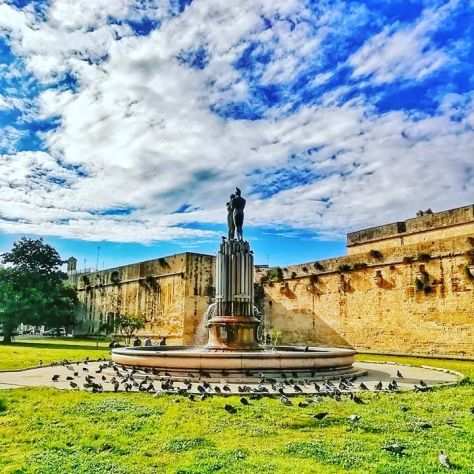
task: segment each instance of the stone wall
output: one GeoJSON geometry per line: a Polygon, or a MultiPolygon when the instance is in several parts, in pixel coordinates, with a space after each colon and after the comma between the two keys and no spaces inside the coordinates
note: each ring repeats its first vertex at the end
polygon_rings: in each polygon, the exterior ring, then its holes
{"type": "Polygon", "coordinates": [[[459,236],[474,235],[474,204],[460,208],[434,213],[426,213],[420,216],[400,222],[393,223],[349,233],[347,237],[347,247],[349,255],[367,252],[372,249],[383,250],[389,248],[414,245],[423,242],[429,242],[441,239],[452,238],[459,236]]]}
{"type": "MultiPolygon", "coordinates": [[[[474,358],[474,231],[471,235],[454,237],[432,241],[420,240],[418,244],[390,247],[375,253],[359,253],[335,259],[290,266],[281,270],[282,281],[264,281],[266,330],[280,331],[283,343],[294,343],[351,346],[362,351],[399,353],[474,358]]],[[[472,224],[466,223],[465,234],[472,224]]]]}
{"type": "MultiPolygon", "coordinates": [[[[282,269],[272,269],[256,266],[256,281],[262,284],[256,294],[263,294],[265,333],[281,333],[280,343],[314,344],[356,347],[360,351],[474,358],[474,205],[419,217],[396,223],[348,234],[348,256],[290,266],[282,269]]],[[[149,335],[156,339],[165,335],[169,344],[206,344],[207,332],[202,318],[213,295],[215,257],[207,255],[184,253],[89,274],[71,276],[77,286],[81,307],[81,320],[77,332],[81,334],[95,333],[101,323],[117,314],[139,315],[145,320],[145,327],[139,335],[149,335]]]]}
{"type": "Polygon", "coordinates": [[[97,332],[102,323],[109,321],[116,315],[130,315],[142,317],[146,326],[139,332],[139,336],[150,336],[155,339],[165,336],[169,344],[191,344],[199,322],[209,302],[209,296],[212,292],[214,257],[207,255],[184,253],[171,256],[91,273],[75,275],[71,277],[76,286],[81,305],[78,325],[75,332],[79,334],[92,334],[97,332]]]}

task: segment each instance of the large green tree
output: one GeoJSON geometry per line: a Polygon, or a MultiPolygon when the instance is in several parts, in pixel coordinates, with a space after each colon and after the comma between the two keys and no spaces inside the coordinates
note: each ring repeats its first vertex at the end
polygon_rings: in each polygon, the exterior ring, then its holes
{"type": "Polygon", "coordinates": [[[3,330],[4,342],[10,342],[13,331],[21,323],[40,325],[56,328],[63,326],[69,327],[73,324],[77,300],[74,290],[65,284],[66,274],[61,271],[62,260],[56,250],[41,239],[33,239],[23,238],[14,243],[12,250],[1,255],[3,263],[8,266],[0,272],[0,320],[3,330]]]}

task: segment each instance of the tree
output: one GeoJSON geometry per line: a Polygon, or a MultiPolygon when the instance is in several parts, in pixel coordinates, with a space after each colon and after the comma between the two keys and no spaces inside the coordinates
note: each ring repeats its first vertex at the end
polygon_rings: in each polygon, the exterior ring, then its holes
{"type": "Polygon", "coordinates": [[[15,321],[15,315],[21,301],[18,294],[15,292],[11,277],[12,277],[11,272],[6,269],[0,269],[0,319],[1,329],[4,336],[4,342],[11,342],[11,337],[17,325],[15,321]]]}
{"type": "Polygon", "coordinates": [[[14,243],[11,251],[1,255],[3,263],[7,263],[8,267],[2,271],[0,281],[0,315],[3,325],[4,342],[10,342],[13,331],[21,322],[34,325],[44,324],[50,327],[72,326],[74,320],[77,298],[74,290],[64,284],[67,275],[61,271],[62,260],[56,250],[41,239],[36,240],[23,238],[14,243]]]}
{"type": "Polygon", "coordinates": [[[125,337],[127,344],[130,344],[131,338],[135,335],[138,330],[144,328],[144,323],[143,319],[137,316],[132,316],[120,315],[114,319],[114,327],[119,333],[125,337]]]}
{"type": "Polygon", "coordinates": [[[9,264],[19,272],[52,276],[56,278],[64,279],[65,275],[60,269],[61,265],[64,263],[59,254],[52,246],[44,243],[43,239],[29,239],[25,237],[14,243],[11,251],[3,254],[2,257],[3,263],[9,264]]]}

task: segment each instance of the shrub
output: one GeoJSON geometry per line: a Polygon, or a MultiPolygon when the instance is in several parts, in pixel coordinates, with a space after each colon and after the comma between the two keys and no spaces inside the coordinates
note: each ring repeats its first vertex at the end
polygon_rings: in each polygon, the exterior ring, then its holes
{"type": "Polygon", "coordinates": [[[383,258],[383,254],[378,250],[372,249],[371,251],[370,249],[369,255],[373,258],[379,260],[383,258]]]}
{"type": "Polygon", "coordinates": [[[367,268],[368,265],[364,262],[359,262],[354,264],[354,270],[361,270],[367,268]]]}
{"type": "Polygon", "coordinates": [[[311,275],[310,278],[310,283],[314,285],[315,284],[319,281],[319,276],[317,275],[311,275]]]}
{"type": "Polygon", "coordinates": [[[342,264],[338,266],[338,270],[341,272],[347,272],[351,270],[352,269],[351,265],[347,264],[342,264]]]}
{"type": "Polygon", "coordinates": [[[315,262],[314,265],[315,269],[319,270],[320,271],[324,271],[325,267],[319,262],[315,262]]]}
{"type": "Polygon", "coordinates": [[[418,255],[418,260],[420,261],[427,262],[431,259],[431,255],[428,253],[422,253],[418,255]]]}
{"type": "Polygon", "coordinates": [[[413,257],[408,256],[404,256],[406,257],[403,257],[403,263],[408,264],[412,263],[413,261],[413,257]]]}
{"type": "Polygon", "coordinates": [[[273,280],[282,281],[283,279],[283,272],[281,268],[279,267],[274,267],[276,268],[272,268],[267,272],[267,276],[269,280],[273,280]]]}

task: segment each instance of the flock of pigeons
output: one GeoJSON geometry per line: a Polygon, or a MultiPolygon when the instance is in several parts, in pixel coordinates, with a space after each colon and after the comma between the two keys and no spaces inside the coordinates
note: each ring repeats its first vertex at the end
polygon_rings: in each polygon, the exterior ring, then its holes
{"type": "MultiPolygon", "coordinates": [[[[72,363],[66,360],[61,363],[69,372],[65,377],[57,373],[52,376],[52,382],[67,381],[72,389],[84,389],[95,393],[104,391],[106,384],[110,384],[114,392],[126,391],[124,392],[136,391],[154,393],[167,393],[187,396],[192,399],[204,399],[211,395],[228,395],[236,393],[250,395],[254,398],[273,395],[280,396],[280,401],[285,405],[292,405],[289,396],[296,395],[310,394],[330,397],[340,402],[343,396],[347,396],[356,403],[364,403],[356,392],[371,390],[364,382],[356,383],[358,376],[341,377],[336,381],[327,380],[319,383],[310,379],[316,375],[311,373],[311,378],[302,379],[296,371],[290,374],[280,373],[278,379],[261,373],[257,375],[249,373],[246,375],[256,377],[256,383],[249,385],[237,385],[237,393],[228,383],[212,383],[207,380],[212,379],[211,374],[202,370],[198,375],[189,373],[186,378],[178,379],[168,372],[150,368],[143,368],[118,366],[111,361],[103,361],[94,369],[87,358],[84,362],[72,363]],[[107,374],[103,372],[107,369],[111,369],[113,375],[107,374]]],[[[375,391],[384,391],[397,392],[401,389],[395,377],[385,385],[381,380],[374,387],[375,391]]],[[[425,392],[432,389],[421,379],[419,383],[415,385],[415,391],[425,392]]],[[[399,370],[396,375],[400,379],[404,377],[399,370]]]]}
{"type": "MultiPolygon", "coordinates": [[[[68,373],[65,377],[55,373],[50,380],[57,382],[66,380],[72,389],[81,389],[96,393],[103,392],[107,383],[114,392],[128,392],[137,391],[158,395],[164,393],[185,396],[192,401],[203,400],[213,395],[229,395],[237,393],[226,383],[210,383],[211,373],[201,371],[198,375],[190,373],[183,380],[175,381],[169,372],[154,369],[118,366],[111,361],[101,361],[95,370],[87,359],[81,363],[72,363],[66,360],[59,364],[66,368],[68,373]]],[[[364,382],[357,383],[357,375],[342,377],[335,381],[328,380],[318,383],[309,379],[300,380],[299,373],[282,374],[279,379],[269,377],[264,374],[258,374],[258,382],[251,385],[237,385],[237,392],[240,396],[240,403],[244,406],[250,405],[252,400],[257,400],[265,396],[278,396],[281,403],[286,406],[293,405],[291,395],[310,395],[314,396],[297,403],[298,408],[305,408],[320,401],[321,397],[329,397],[337,401],[348,399],[357,404],[367,404],[357,393],[370,390],[364,382]]],[[[383,391],[396,392],[400,391],[399,382],[394,378],[385,385],[380,380],[374,387],[375,391],[383,391]]],[[[394,443],[381,448],[395,455],[403,455],[407,446],[394,443]]],[[[446,468],[454,467],[445,452],[441,451],[438,458],[440,464],[446,468]]],[[[416,392],[427,392],[432,388],[422,380],[413,386],[416,392]]],[[[225,404],[223,409],[230,414],[237,414],[237,408],[230,404],[225,404]]],[[[311,416],[320,421],[329,416],[328,412],[322,411],[311,416]]],[[[355,414],[348,417],[351,423],[357,423],[361,417],[355,414]]],[[[404,379],[403,374],[398,370],[396,375],[398,379],[404,379]]],[[[432,426],[428,423],[424,428],[429,428],[432,426]]]]}

